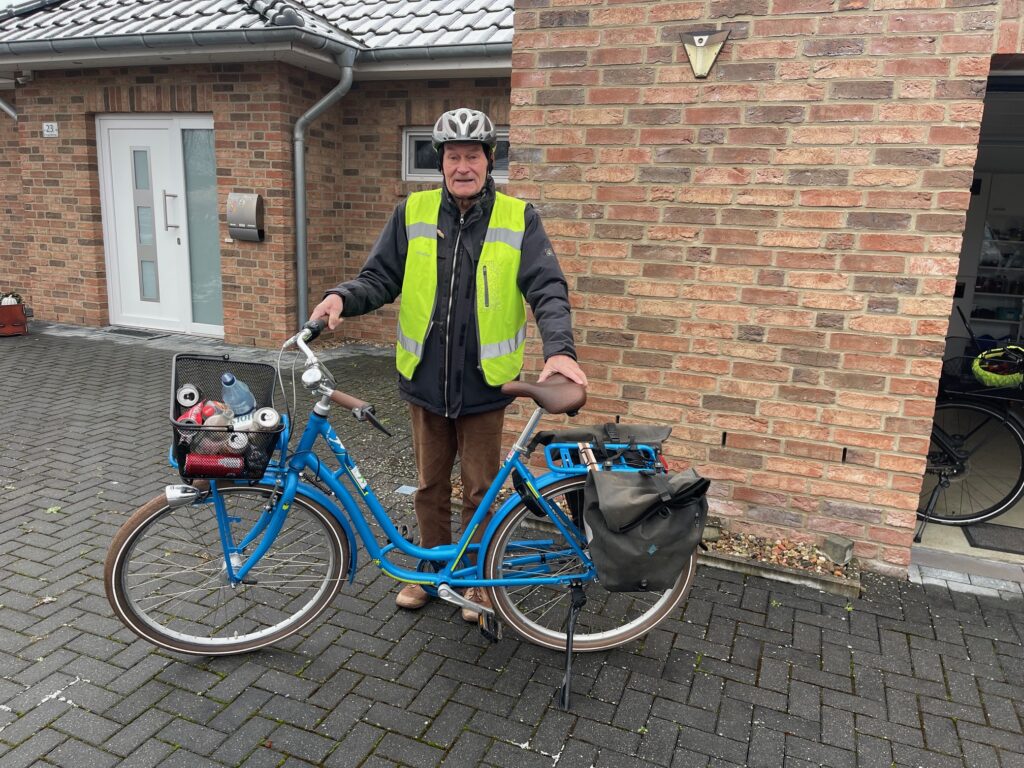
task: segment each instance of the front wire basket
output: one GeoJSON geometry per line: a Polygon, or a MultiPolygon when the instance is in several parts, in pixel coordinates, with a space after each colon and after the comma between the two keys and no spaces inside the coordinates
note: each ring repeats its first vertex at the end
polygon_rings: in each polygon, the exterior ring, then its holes
{"type": "Polygon", "coordinates": [[[182,479],[221,478],[260,479],[264,474],[284,424],[279,417],[273,426],[241,430],[232,426],[212,426],[179,422],[193,402],[221,401],[221,374],[228,372],[247,385],[255,398],[257,411],[262,408],[273,408],[276,369],[270,364],[235,361],[226,356],[201,356],[182,353],[175,355],[173,363],[170,418],[174,435],[172,455],[182,479]],[[182,404],[177,395],[194,390],[194,394],[182,404]]]}

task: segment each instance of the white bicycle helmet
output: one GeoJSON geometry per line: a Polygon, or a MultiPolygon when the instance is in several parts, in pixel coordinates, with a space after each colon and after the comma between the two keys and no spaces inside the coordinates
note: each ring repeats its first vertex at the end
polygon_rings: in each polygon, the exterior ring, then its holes
{"type": "Polygon", "coordinates": [[[492,154],[497,144],[497,135],[491,119],[485,113],[469,108],[460,108],[446,112],[439,117],[433,129],[432,137],[434,149],[440,154],[442,146],[448,142],[479,142],[484,144],[492,154]]]}

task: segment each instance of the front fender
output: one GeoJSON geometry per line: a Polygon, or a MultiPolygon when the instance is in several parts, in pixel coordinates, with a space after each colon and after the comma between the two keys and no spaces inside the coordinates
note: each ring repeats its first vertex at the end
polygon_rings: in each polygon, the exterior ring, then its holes
{"type": "Polygon", "coordinates": [[[300,484],[297,489],[297,493],[317,503],[331,514],[343,529],[347,537],[349,545],[350,559],[348,578],[349,584],[353,583],[357,570],[357,543],[351,527],[347,519],[342,515],[335,514],[332,510],[338,506],[323,492],[312,486],[300,484]]]}

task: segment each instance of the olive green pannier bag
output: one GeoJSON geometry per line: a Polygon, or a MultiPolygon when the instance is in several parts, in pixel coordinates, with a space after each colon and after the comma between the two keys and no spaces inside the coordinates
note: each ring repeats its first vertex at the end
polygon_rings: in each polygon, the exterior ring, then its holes
{"type": "Polygon", "coordinates": [[[608,591],[660,591],[673,587],[701,540],[708,510],[706,495],[710,483],[691,469],[674,473],[646,469],[638,471],[589,471],[583,493],[583,517],[589,544],[589,554],[595,566],[601,586],[608,591]]]}

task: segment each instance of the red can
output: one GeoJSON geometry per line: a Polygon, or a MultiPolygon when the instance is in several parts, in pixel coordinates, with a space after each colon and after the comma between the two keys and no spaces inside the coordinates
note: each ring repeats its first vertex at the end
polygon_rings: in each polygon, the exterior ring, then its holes
{"type": "Polygon", "coordinates": [[[185,475],[192,477],[236,477],[242,474],[244,467],[244,459],[236,455],[210,455],[190,453],[185,458],[185,475]]]}
{"type": "Polygon", "coordinates": [[[185,424],[190,424],[201,425],[204,419],[203,412],[203,408],[202,404],[196,404],[184,411],[177,419],[178,422],[185,424]]]}

